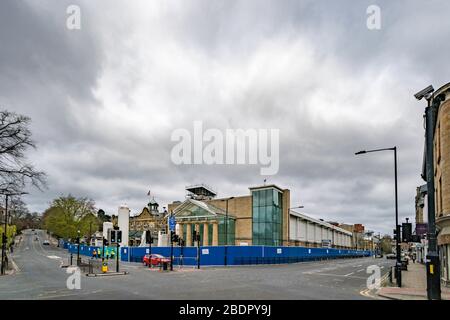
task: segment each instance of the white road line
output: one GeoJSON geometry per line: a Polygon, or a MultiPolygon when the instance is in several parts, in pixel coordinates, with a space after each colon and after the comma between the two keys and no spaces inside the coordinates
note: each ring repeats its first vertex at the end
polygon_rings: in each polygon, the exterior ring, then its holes
{"type": "Polygon", "coordinates": [[[361,270],[357,270],[357,272],[361,272],[365,270],[363,269],[359,269],[361,270]]]}
{"type": "Polygon", "coordinates": [[[350,276],[354,274],[354,272],[352,272],[343,276],[347,277],[350,276]]]}

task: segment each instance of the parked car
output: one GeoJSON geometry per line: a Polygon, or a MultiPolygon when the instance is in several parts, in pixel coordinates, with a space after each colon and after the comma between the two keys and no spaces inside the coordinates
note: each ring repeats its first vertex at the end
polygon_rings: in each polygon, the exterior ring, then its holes
{"type": "Polygon", "coordinates": [[[387,254],[386,257],[388,259],[396,259],[396,255],[393,253],[389,253],[391,254],[387,254]]]}
{"type": "Polygon", "coordinates": [[[167,258],[159,254],[154,254],[148,255],[148,254],[143,257],[143,261],[144,265],[149,266],[150,263],[152,266],[156,266],[165,263],[170,263],[170,259],[167,258]]]}
{"type": "Polygon", "coordinates": [[[43,243],[43,245],[50,245],[49,241],[48,240],[44,240],[43,243]]]}

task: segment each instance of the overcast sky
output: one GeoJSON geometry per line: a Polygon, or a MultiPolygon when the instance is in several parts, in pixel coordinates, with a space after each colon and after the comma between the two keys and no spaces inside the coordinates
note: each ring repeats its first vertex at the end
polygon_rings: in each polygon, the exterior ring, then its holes
{"type": "Polygon", "coordinates": [[[31,210],[43,212],[54,197],[70,193],[91,198],[109,214],[115,214],[119,205],[126,202],[135,214],[148,202],[149,188],[161,206],[184,197],[186,184],[205,183],[216,189],[220,197],[250,194],[248,187],[263,184],[263,179],[291,190],[291,206],[305,205],[304,214],[345,223],[364,223],[368,229],[391,234],[394,223],[393,154],[388,152],[355,157],[354,152],[363,149],[399,146],[399,206],[401,216],[413,218],[415,187],[424,183],[420,177],[423,152],[423,121],[424,101],[416,102],[412,94],[432,83],[436,89],[450,81],[450,41],[450,1],[319,1],[315,0],[251,1],[97,1],[1,0],[0,5],[0,108],[32,117],[31,129],[38,148],[28,153],[30,161],[48,174],[49,189],[44,192],[30,189],[25,199],[31,210]],[[192,131],[194,120],[202,120],[205,128],[280,129],[280,170],[275,176],[260,176],[260,165],[174,165],[169,154],[175,143],[170,140],[173,130],[183,128],[192,131]],[[71,3],[81,7],[81,30],[70,30],[66,28],[67,8],[71,3]],[[366,25],[368,5],[381,7],[381,30],[369,30],[366,25]]]}

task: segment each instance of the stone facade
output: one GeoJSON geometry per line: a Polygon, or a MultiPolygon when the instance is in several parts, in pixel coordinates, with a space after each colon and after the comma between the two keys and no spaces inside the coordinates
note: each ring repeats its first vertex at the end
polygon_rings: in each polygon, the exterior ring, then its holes
{"type": "Polygon", "coordinates": [[[439,248],[439,252],[441,267],[441,279],[444,284],[450,285],[450,193],[450,82],[439,89],[434,93],[434,97],[442,98],[438,111],[434,136],[434,166],[435,200],[436,224],[438,232],[437,241],[439,248]]]}
{"type": "MultiPolygon", "coordinates": [[[[321,241],[304,241],[300,238],[291,238],[290,190],[280,188],[274,185],[266,185],[250,188],[250,195],[224,198],[195,199],[189,197],[183,202],[177,201],[168,205],[168,212],[174,214],[177,224],[178,235],[185,240],[186,247],[195,245],[192,235],[193,230],[201,232],[201,245],[224,245],[223,219],[228,211],[228,217],[233,220],[233,237],[228,241],[228,245],[255,245],[262,244],[262,241],[273,241],[274,245],[318,247],[322,245],[321,241]],[[257,196],[253,199],[255,193],[264,190],[274,190],[274,194],[278,194],[277,203],[281,204],[279,208],[282,221],[276,222],[269,233],[269,239],[266,232],[264,238],[253,238],[261,234],[259,225],[269,223],[263,228],[270,228],[270,220],[261,220],[259,208],[261,203],[257,196]],[[270,239],[271,232],[274,238],[270,239]]],[[[333,248],[352,248],[352,233],[333,226],[327,227],[335,233],[328,238],[333,239],[333,248]]],[[[275,199],[270,196],[264,199],[275,199]]],[[[264,200],[265,206],[269,200],[264,200]]]]}

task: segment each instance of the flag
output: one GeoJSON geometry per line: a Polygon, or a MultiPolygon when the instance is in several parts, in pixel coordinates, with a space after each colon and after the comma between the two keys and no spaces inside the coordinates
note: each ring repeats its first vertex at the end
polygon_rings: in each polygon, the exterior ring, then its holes
{"type": "Polygon", "coordinates": [[[150,189],[147,194],[149,197],[151,193],[150,189]]]}

